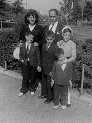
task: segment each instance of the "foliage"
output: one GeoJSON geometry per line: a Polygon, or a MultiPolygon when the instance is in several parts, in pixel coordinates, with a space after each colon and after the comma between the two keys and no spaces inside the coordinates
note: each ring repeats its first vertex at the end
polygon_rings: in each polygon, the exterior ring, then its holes
{"type": "Polygon", "coordinates": [[[74,5],[72,14],[73,18],[75,21],[80,20],[82,15],[81,11],[81,7],[79,6],[78,1],[74,1],[74,5]]]}
{"type": "Polygon", "coordinates": [[[84,20],[86,17],[87,20],[91,20],[92,18],[92,2],[86,2],[86,5],[84,9],[84,20]]]}
{"type": "Polygon", "coordinates": [[[24,9],[22,1],[24,0],[16,0],[13,4],[13,11],[16,15],[23,12],[24,9]]]}
{"type": "Polygon", "coordinates": [[[10,30],[1,32],[0,35],[0,64],[3,68],[4,66],[4,62],[7,61],[8,65],[8,69],[13,69],[11,70],[15,69],[19,69],[18,62],[19,61],[16,61],[13,57],[13,52],[19,41],[19,37],[20,31],[22,24],[21,23],[23,22],[19,23],[21,22],[18,23],[15,25],[13,30],[12,31],[10,30]],[[13,66],[18,66],[16,67],[13,66]]]}
{"type": "Polygon", "coordinates": [[[75,75],[73,83],[77,85],[76,86],[80,87],[81,81],[82,72],[82,68],[83,66],[81,65],[85,64],[85,68],[84,77],[85,75],[84,80],[84,88],[89,89],[91,89],[92,91],[92,39],[87,39],[85,42],[81,41],[76,41],[75,39],[75,41],[77,45],[77,56],[75,66],[76,77],[75,75]]]}

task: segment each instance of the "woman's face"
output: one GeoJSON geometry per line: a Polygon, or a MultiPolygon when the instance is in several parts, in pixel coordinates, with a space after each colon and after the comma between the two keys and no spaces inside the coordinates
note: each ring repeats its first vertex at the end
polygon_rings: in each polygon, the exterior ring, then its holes
{"type": "Polygon", "coordinates": [[[31,25],[34,25],[36,20],[36,19],[35,15],[30,15],[27,19],[31,25]]]}
{"type": "Polygon", "coordinates": [[[70,32],[65,32],[63,35],[64,41],[67,42],[70,40],[71,34],[70,32]]]}

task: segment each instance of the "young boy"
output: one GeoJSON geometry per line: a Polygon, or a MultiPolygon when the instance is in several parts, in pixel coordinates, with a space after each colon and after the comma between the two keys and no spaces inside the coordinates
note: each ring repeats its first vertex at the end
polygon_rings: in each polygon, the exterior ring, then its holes
{"type": "Polygon", "coordinates": [[[26,41],[20,49],[20,59],[23,64],[22,69],[23,76],[22,85],[22,89],[21,87],[20,92],[18,96],[23,96],[29,89],[30,91],[32,96],[36,95],[35,94],[36,89],[37,85],[35,81],[35,80],[37,73],[37,69],[40,73],[41,69],[40,64],[40,52],[38,47],[34,46],[33,42],[34,36],[35,35],[31,32],[26,32],[25,36],[26,40],[26,41]],[[31,79],[31,82],[28,81],[31,79]]]}
{"type": "Polygon", "coordinates": [[[67,59],[64,55],[64,53],[63,49],[59,48],[57,53],[56,56],[57,59],[55,60],[52,71],[52,80],[51,85],[55,84],[54,85],[54,108],[57,108],[59,105],[60,102],[61,104],[62,109],[65,109],[67,105],[68,95],[69,82],[70,78],[71,70],[72,66],[71,68],[71,63],[63,64],[67,59]]]}
{"type": "Polygon", "coordinates": [[[46,99],[45,103],[47,103],[47,104],[51,102],[53,98],[53,93],[51,87],[51,74],[54,61],[55,51],[56,53],[57,45],[53,42],[55,39],[54,34],[53,32],[49,30],[49,31],[46,32],[45,38],[45,42],[42,47],[41,56],[42,70],[42,79],[41,86],[42,84],[41,89],[41,98],[46,98],[44,97],[48,98],[46,99]]]}

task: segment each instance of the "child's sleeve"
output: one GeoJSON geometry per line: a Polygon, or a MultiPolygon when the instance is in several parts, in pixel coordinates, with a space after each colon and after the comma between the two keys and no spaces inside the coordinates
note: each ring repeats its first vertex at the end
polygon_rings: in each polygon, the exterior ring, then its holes
{"type": "Polygon", "coordinates": [[[39,63],[41,62],[40,59],[40,51],[38,47],[36,47],[36,52],[38,64],[38,66],[42,65],[39,63]]]}
{"type": "Polygon", "coordinates": [[[56,66],[56,62],[54,62],[52,70],[52,80],[54,80],[55,76],[56,66]]]}

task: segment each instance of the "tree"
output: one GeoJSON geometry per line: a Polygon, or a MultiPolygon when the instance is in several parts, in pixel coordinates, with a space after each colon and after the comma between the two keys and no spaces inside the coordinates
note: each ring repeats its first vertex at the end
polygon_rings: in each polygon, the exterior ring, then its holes
{"type": "Polygon", "coordinates": [[[4,14],[4,12],[6,8],[7,4],[6,0],[0,0],[0,11],[1,19],[4,14]]]}
{"type": "Polygon", "coordinates": [[[82,21],[83,21],[84,9],[84,8],[86,5],[86,0],[79,0],[78,3],[81,8],[82,16],[82,21]]]}
{"type": "Polygon", "coordinates": [[[72,8],[72,0],[64,0],[61,2],[62,1],[59,2],[60,8],[60,13],[64,15],[68,25],[68,19],[71,14],[72,8]]]}
{"type": "Polygon", "coordinates": [[[20,13],[22,13],[24,9],[23,4],[23,2],[22,4],[23,0],[16,0],[13,4],[13,12],[17,15],[20,13]]]}
{"type": "Polygon", "coordinates": [[[74,2],[72,14],[74,20],[76,21],[81,19],[81,7],[79,5],[78,1],[74,0],[73,2],[74,2]]]}
{"type": "Polygon", "coordinates": [[[92,18],[92,2],[86,2],[86,5],[84,9],[84,18],[88,20],[91,20],[92,18]]]}

